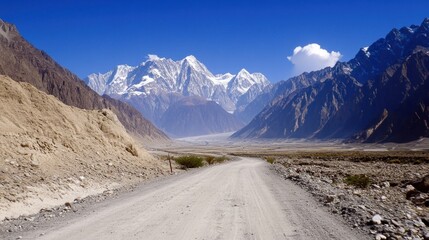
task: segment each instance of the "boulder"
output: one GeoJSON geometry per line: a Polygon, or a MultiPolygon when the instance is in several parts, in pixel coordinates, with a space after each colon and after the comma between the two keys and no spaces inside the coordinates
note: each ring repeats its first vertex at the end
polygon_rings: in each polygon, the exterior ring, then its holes
{"type": "Polygon", "coordinates": [[[374,215],[372,218],[372,222],[375,224],[381,224],[381,222],[383,218],[378,214],[374,215]]]}
{"type": "Polygon", "coordinates": [[[429,174],[419,180],[412,183],[412,186],[416,189],[421,192],[428,193],[429,193],[429,174]]]}

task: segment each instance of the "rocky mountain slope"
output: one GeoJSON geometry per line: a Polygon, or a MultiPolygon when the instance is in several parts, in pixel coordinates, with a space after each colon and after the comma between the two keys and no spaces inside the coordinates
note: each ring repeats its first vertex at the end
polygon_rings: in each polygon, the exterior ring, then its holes
{"type": "Polygon", "coordinates": [[[214,134],[212,133],[230,132],[236,130],[244,126],[242,122],[238,121],[235,117],[227,112],[221,107],[213,101],[208,101],[199,97],[186,97],[171,105],[163,115],[160,121],[160,127],[170,134],[175,137],[192,136],[214,134]]]}
{"type": "Polygon", "coordinates": [[[369,142],[390,141],[403,142],[429,136],[427,123],[429,102],[427,96],[429,91],[427,83],[427,59],[429,43],[429,19],[425,19],[421,25],[394,29],[384,38],[377,41],[368,48],[362,48],[358,53],[355,58],[345,63],[339,62],[333,67],[311,73],[305,73],[297,78],[308,80],[308,74],[318,76],[312,81],[308,81],[309,86],[293,90],[290,86],[278,91],[281,86],[293,85],[295,78],[277,85],[273,88],[275,92],[271,91],[272,100],[266,108],[254,118],[250,124],[233,135],[233,137],[302,138],[343,138],[369,142]]]}
{"type": "Polygon", "coordinates": [[[74,107],[65,105],[53,96],[40,91],[28,83],[14,81],[8,77],[0,75],[0,185],[0,221],[5,217],[18,216],[22,214],[36,213],[42,208],[50,207],[70,202],[77,198],[82,198],[90,194],[101,193],[107,189],[153,177],[163,174],[163,167],[144,150],[139,148],[123,127],[113,112],[107,109],[97,110],[84,110],[74,107]]]}
{"type": "Polygon", "coordinates": [[[319,81],[323,81],[332,76],[332,72],[328,69],[324,69],[316,72],[304,73],[298,76],[290,78],[286,81],[281,81],[269,86],[265,87],[259,94],[255,96],[253,100],[245,106],[237,109],[234,113],[239,119],[246,123],[250,122],[256,115],[260,112],[274,99],[283,97],[287,96],[293,92],[297,91],[310,86],[315,83],[319,81]]]}
{"type": "MultiPolygon", "coordinates": [[[[163,58],[153,55],[149,55],[147,60],[138,66],[119,65],[114,70],[101,74],[91,74],[85,80],[87,84],[101,95],[106,94],[112,97],[129,103],[135,107],[146,117],[160,127],[164,112],[179,98],[193,96],[200,97],[209,101],[213,101],[218,104],[226,111],[231,113],[239,109],[243,109],[270,84],[263,74],[257,73],[250,74],[245,68],[235,75],[229,73],[216,75],[210,72],[205,65],[200,62],[193,56],[189,56],[179,61],[175,61],[167,58],[163,58]]],[[[231,130],[231,125],[226,128],[231,130]]]]}
{"type": "Polygon", "coordinates": [[[101,109],[105,108],[110,109],[118,116],[118,118],[128,131],[134,135],[147,141],[164,141],[168,139],[166,135],[155,127],[136,110],[132,107],[122,102],[106,96],[102,97],[92,90],[82,81],[75,75],[57,63],[44,52],[37,49],[25,40],[18,32],[15,26],[4,22],[0,20],[0,74],[7,75],[17,81],[30,83],[37,88],[42,91],[55,96],[61,101],[68,105],[86,109],[101,109]]]}
{"type": "Polygon", "coordinates": [[[419,49],[401,64],[394,65],[386,70],[382,75],[364,85],[360,90],[361,95],[343,106],[318,135],[325,137],[343,138],[353,135],[355,139],[373,142],[385,141],[404,142],[414,140],[419,137],[429,137],[429,50],[425,49],[419,49]],[[361,111],[350,111],[357,109],[361,111]]]}

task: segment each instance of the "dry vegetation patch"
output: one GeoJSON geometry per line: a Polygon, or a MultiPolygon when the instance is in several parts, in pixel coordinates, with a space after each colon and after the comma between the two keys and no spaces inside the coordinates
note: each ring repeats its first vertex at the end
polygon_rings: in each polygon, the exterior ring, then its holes
{"type": "Polygon", "coordinates": [[[210,165],[221,163],[225,162],[225,161],[229,160],[229,158],[225,156],[221,156],[203,155],[184,155],[180,156],[172,157],[172,159],[184,169],[191,168],[196,168],[204,166],[205,164],[210,165]]]}

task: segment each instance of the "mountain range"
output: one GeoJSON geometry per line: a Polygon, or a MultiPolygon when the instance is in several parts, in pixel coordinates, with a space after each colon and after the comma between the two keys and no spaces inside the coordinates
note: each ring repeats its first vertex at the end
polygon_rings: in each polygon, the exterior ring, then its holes
{"type": "MultiPolygon", "coordinates": [[[[231,114],[243,109],[266,88],[271,84],[262,73],[250,73],[244,68],[234,75],[229,73],[215,75],[208,70],[206,66],[191,55],[177,61],[167,58],[162,58],[155,55],[148,55],[147,60],[137,66],[119,65],[114,69],[105,73],[91,74],[85,80],[89,87],[101,95],[107,95],[111,97],[131,104],[156,125],[173,135],[181,136],[231,131],[243,126],[239,116],[231,114]],[[185,100],[189,97],[198,97],[211,103],[205,104],[187,105],[187,109],[198,106],[201,111],[203,106],[215,108],[219,116],[212,114],[206,116],[216,117],[224,116],[231,121],[221,121],[216,128],[207,125],[214,122],[214,119],[198,123],[193,123],[191,118],[186,114],[173,115],[164,113],[175,111],[169,107],[177,107],[177,102],[194,102],[196,98],[185,100]],[[186,122],[189,128],[189,135],[184,131],[175,128],[166,129],[167,126],[172,125],[176,122],[186,122]],[[200,126],[201,131],[196,131],[196,126],[200,126]],[[181,116],[188,116],[184,119],[177,118],[181,116]],[[217,103],[221,108],[214,107],[217,103]]],[[[207,109],[203,112],[211,112],[207,109]]]]}
{"type": "Polygon", "coordinates": [[[304,74],[276,84],[269,90],[259,95],[247,106],[253,106],[252,111],[260,109],[262,111],[246,126],[231,137],[246,138],[303,138],[326,139],[347,139],[352,141],[371,142],[382,142],[386,141],[405,142],[429,136],[429,49],[429,19],[425,19],[420,26],[414,25],[390,31],[385,38],[381,38],[368,47],[360,49],[354,58],[347,62],[338,62],[335,66],[304,74]]]}
{"type": "Polygon", "coordinates": [[[146,61],[137,66],[119,65],[113,70],[103,74],[91,74],[83,81],[57,63],[46,53],[35,48],[21,36],[14,25],[0,21],[0,73],[20,82],[28,82],[40,90],[56,97],[65,104],[84,109],[109,109],[118,116],[119,121],[133,136],[149,141],[165,141],[169,138],[149,121],[175,137],[180,137],[240,130],[233,134],[233,138],[284,138],[343,139],[361,142],[406,142],[429,136],[429,18],[420,24],[393,30],[369,46],[360,49],[354,58],[347,62],[338,62],[335,66],[307,73],[271,85],[262,73],[250,73],[244,69],[235,74],[230,73],[214,75],[192,55],[178,61],[149,54],[146,61]]]}
{"type": "Polygon", "coordinates": [[[119,120],[127,130],[131,134],[146,141],[167,141],[168,137],[145,118],[135,109],[127,104],[107,96],[100,96],[75,75],[57,63],[46,53],[34,47],[21,36],[15,26],[0,20],[0,74],[9,76],[16,81],[29,83],[41,91],[57,97],[62,102],[68,105],[84,109],[110,109],[116,114],[119,120]]]}

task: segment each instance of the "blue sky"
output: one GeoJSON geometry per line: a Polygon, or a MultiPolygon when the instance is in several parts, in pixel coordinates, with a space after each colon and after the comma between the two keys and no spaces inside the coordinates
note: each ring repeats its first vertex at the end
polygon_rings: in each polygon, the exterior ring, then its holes
{"type": "Polygon", "coordinates": [[[425,17],[429,17],[429,1],[423,0],[401,1],[397,0],[323,1],[279,1],[275,0],[249,1],[220,0],[214,1],[167,1],[163,0],[141,1],[74,1],[70,0],[56,1],[1,1],[0,18],[16,25],[23,36],[38,48],[45,51],[61,64],[82,77],[94,72],[105,72],[119,64],[136,65],[145,60],[146,54],[153,54],[178,60],[188,55],[194,55],[214,73],[237,72],[242,68],[263,73],[273,82],[290,77],[296,73],[294,66],[288,59],[296,47],[314,43],[329,51],[339,52],[344,62],[355,56],[360,47],[367,46],[384,35],[394,27],[400,27],[415,24],[420,24],[425,17]]]}

